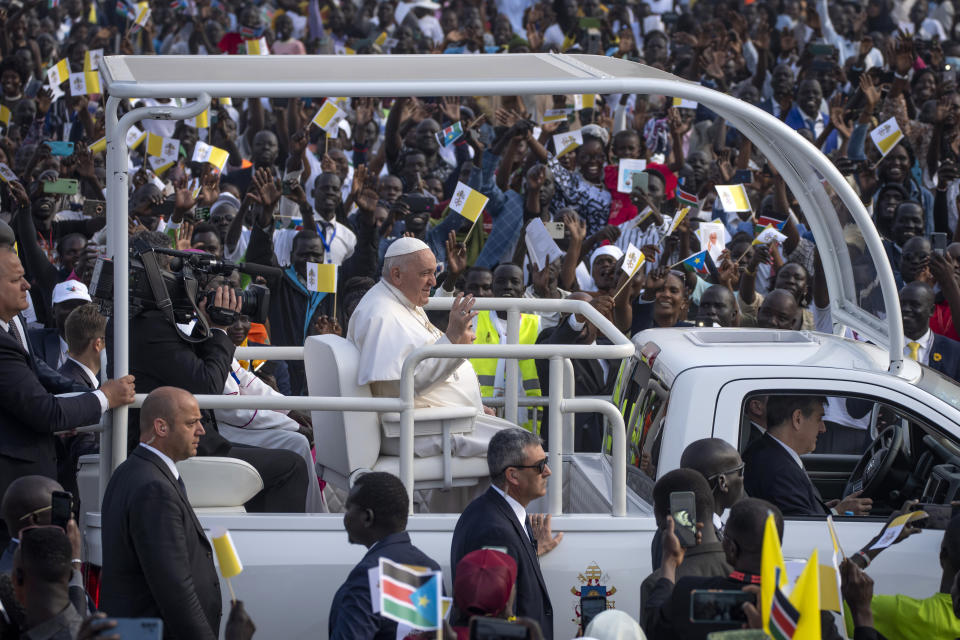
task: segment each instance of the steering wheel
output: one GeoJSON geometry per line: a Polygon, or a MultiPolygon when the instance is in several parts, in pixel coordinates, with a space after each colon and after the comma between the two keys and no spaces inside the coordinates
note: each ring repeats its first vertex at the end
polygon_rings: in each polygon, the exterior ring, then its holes
{"type": "Polygon", "coordinates": [[[884,429],[864,453],[852,472],[841,495],[845,497],[857,491],[862,491],[861,498],[877,498],[877,494],[888,476],[896,457],[901,450],[903,445],[904,432],[902,424],[893,424],[884,429]]]}

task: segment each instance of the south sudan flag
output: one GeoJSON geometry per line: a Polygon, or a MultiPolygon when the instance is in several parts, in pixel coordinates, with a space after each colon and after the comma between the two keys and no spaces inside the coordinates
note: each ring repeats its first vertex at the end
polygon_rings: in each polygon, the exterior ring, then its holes
{"type": "Polygon", "coordinates": [[[381,616],[421,630],[430,630],[438,628],[441,620],[441,576],[440,572],[397,563],[381,556],[380,567],[381,616]]]}

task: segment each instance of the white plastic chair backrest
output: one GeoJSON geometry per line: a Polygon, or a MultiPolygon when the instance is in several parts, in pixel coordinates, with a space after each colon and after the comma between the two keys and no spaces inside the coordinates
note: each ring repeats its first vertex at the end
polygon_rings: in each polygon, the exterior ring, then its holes
{"type": "MultiPolygon", "coordinates": [[[[346,477],[354,470],[373,467],[379,457],[381,441],[381,435],[378,414],[371,412],[312,411],[312,419],[318,439],[315,444],[316,458],[318,463],[346,477]]],[[[346,339],[333,335],[308,336],[304,346],[304,362],[309,394],[313,396],[358,397],[371,397],[369,385],[357,385],[359,352],[355,346],[346,339]]]]}

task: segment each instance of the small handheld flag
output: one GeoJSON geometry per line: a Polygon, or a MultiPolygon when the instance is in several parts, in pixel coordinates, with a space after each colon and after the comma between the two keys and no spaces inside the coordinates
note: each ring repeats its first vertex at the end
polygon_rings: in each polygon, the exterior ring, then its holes
{"type": "Polygon", "coordinates": [[[687,192],[678,187],[676,188],[676,195],[679,203],[693,207],[699,207],[699,201],[696,195],[687,192]]]}
{"type": "Polygon", "coordinates": [[[754,245],[766,245],[775,242],[780,243],[786,240],[786,236],[771,225],[770,225],[761,229],[761,230],[754,239],[751,244],[754,245]]]}
{"type": "Polygon", "coordinates": [[[107,138],[103,137],[91,143],[88,147],[88,150],[95,153],[98,152],[102,152],[106,150],[106,139],[107,138]]]}
{"type": "Polygon", "coordinates": [[[18,181],[17,175],[4,163],[0,163],[0,179],[5,183],[13,182],[18,181]]]}
{"type": "Polygon", "coordinates": [[[792,637],[796,640],[821,640],[821,614],[818,550],[814,549],[803,571],[797,580],[791,592],[789,599],[799,613],[799,619],[792,637]]]}
{"type": "Polygon", "coordinates": [[[716,185],[715,188],[722,204],[724,211],[733,212],[743,212],[752,210],[744,185],[740,184],[735,184],[731,185],[716,185]]]}
{"type": "Polygon", "coordinates": [[[439,628],[442,623],[441,572],[421,569],[394,562],[381,556],[380,561],[380,613],[384,617],[420,630],[433,630],[439,628]]]}
{"type": "Polygon", "coordinates": [[[800,619],[800,612],[792,605],[787,597],[779,587],[775,587],[772,605],[769,615],[770,619],[770,635],[776,640],[791,640],[794,636],[798,624],[800,619]]]}
{"type": "Polygon", "coordinates": [[[572,113],[572,109],[568,108],[562,108],[558,109],[549,109],[544,111],[544,115],[541,122],[544,124],[552,122],[562,122],[567,120],[569,115],[572,113]]]}
{"type": "Polygon", "coordinates": [[[134,125],[131,126],[127,133],[125,140],[128,147],[131,150],[136,150],[146,137],[144,133],[134,125]]]}
{"type": "Polygon", "coordinates": [[[324,264],[308,262],[306,268],[307,289],[314,292],[329,293],[335,293],[337,282],[337,264],[324,264]]]}
{"type": "Polygon", "coordinates": [[[0,105],[0,123],[5,127],[7,127],[11,118],[11,112],[9,108],[5,105],[0,105]]]}
{"type": "Polygon", "coordinates": [[[678,97],[674,97],[672,101],[672,106],[678,108],[682,108],[687,109],[696,110],[698,106],[698,102],[678,97]]]}
{"type": "Polygon", "coordinates": [[[631,243],[629,243],[620,269],[627,275],[626,279],[613,296],[615,300],[631,281],[634,276],[646,260],[646,256],[641,250],[631,243]]]}
{"type": "Polygon", "coordinates": [[[488,201],[487,197],[463,183],[458,181],[456,189],[450,201],[449,208],[458,213],[469,220],[475,223],[483,211],[488,201]]]}
{"type": "Polygon", "coordinates": [[[227,582],[231,595],[232,600],[237,601],[230,582],[230,578],[240,574],[243,570],[243,566],[238,556],[231,537],[229,531],[222,527],[215,527],[211,532],[211,537],[221,574],[227,582]]]}
{"type": "Polygon", "coordinates": [[[579,111],[585,109],[594,108],[595,104],[596,94],[574,94],[573,98],[574,100],[574,110],[579,111]]]}
{"type": "Polygon", "coordinates": [[[560,157],[569,152],[577,148],[583,144],[583,140],[582,131],[577,130],[558,134],[553,136],[554,147],[556,151],[556,157],[560,157]]]}
{"type": "Polygon", "coordinates": [[[327,99],[323,104],[311,122],[330,134],[335,131],[339,125],[339,123],[347,117],[347,113],[337,105],[335,101],[327,99]]]}
{"type": "Polygon", "coordinates": [[[229,157],[229,153],[225,150],[208,144],[202,141],[197,141],[192,158],[192,162],[209,163],[215,166],[219,172],[222,172],[229,157]]]}
{"type": "Polygon", "coordinates": [[[775,592],[787,585],[787,571],[780,545],[780,539],[773,514],[769,514],[766,520],[761,553],[761,614],[764,630],[771,634],[770,621],[771,608],[773,604],[775,592]]]}
{"type": "Polygon", "coordinates": [[[133,34],[144,28],[151,15],[151,10],[147,4],[148,3],[142,3],[133,24],[130,28],[130,32],[133,34]]]}
{"type": "Polygon", "coordinates": [[[68,60],[65,58],[59,61],[47,70],[47,74],[48,82],[51,87],[57,87],[70,78],[71,71],[68,60]]]}
{"type": "Polygon", "coordinates": [[[437,139],[441,146],[447,147],[463,135],[463,131],[462,124],[458,121],[445,128],[437,134],[437,139]]]}
{"type": "Polygon", "coordinates": [[[692,271],[702,276],[707,276],[710,272],[709,265],[710,257],[706,250],[703,250],[688,257],[679,263],[681,265],[688,271],[692,271]]]}
{"type": "Polygon", "coordinates": [[[904,137],[895,117],[891,117],[886,121],[878,126],[870,132],[870,137],[884,158],[893,148],[904,137]]]}
{"type": "Polygon", "coordinates": [[[268,44],[265,37],[255,39],[245,40],[246,52],[249,55],[269,55],[270,53],[268,44]]]}
{"type": "Polygon", "coordinates": [[[766,216],[757,216],[756,220],[758,225],[762,226],[760,227],[772,226],[778,231],[782,231],[787,221],[785,220],[780,220],[766,216]]]}
{"type": "Polygon", "coordinates": [[[670,236],[680,225],[686,217],[690,211],[690,207],[684,207],[677,212],[674,217],[667,232],[664,237],[670,236]]]}

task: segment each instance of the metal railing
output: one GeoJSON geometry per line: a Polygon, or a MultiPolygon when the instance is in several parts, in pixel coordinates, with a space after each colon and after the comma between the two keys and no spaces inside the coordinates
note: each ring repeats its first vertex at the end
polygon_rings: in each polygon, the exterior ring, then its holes
{"type": "MultiPolygon", "coordinates": [[[[402,367],[400,396],[396,398],[297,396],[282,397],[252,396],[195,395],[202,409],[280,409],[314,411],[400,412],[400,477],[412,498],[413,492],[414,396],[413,380],[416,366],[427,358],[506,358],[505,380],[513,368],[513,385],[505,381],[505,389],[518,390],[518,359],[544,359],[550,361],[550,388],[547,396],[539,398],[518,397],[516,391],[490,403],[512,406],[514,417],[518,406],[547,406],[549,421],[549,456],[555,461],[548,483],[550,514],[562,514],[562,454],[573,453],[574,412],[602,413],[609,422],[612,435],[613,477],[612,515],[626,516],[626,436],[623,418],[619,411],[607,398],[575,398],[572,359],[621,359],[633,355],[634,345],[614,325],[587,302],[575,300],[477,298],[474,309],[506,311],[518,327],[521,313],[538,311],[580,314],[597,327],[598,331],[613,343],[608,345],[526,345],[516,344],[518,333],[513,336],[514,344],[480,345],[430,345],[418,348],[407,356],[402,367]]],[[[303,347],[267,347],[239,347],[234,355],[246,359],[303,360],[303,347]]],[[[427,310],[448,310],[453,302],[453,298],[433,298],[427,306],[427,310]]],[[[142,406],[146,394],[137,394],[133,407],[142,406]]],[[[115,451],[112,460],[118,457],[115,451]]]]}

